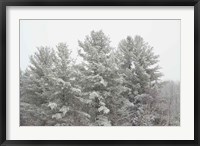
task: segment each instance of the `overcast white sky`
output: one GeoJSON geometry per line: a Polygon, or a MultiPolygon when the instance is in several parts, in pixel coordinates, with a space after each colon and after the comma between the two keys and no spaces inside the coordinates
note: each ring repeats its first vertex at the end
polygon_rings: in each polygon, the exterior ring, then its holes
{"type": "Polygon", "coordinates": [[[159,64],[162,68],[161,71],[164,75],[163,80],[173,80],[180,81],[180,20],[20,20],[20,67],[23,71],[29,64],[29,56],[33,54],[37,50],[36,47],[44,46],[48,46],[54,48],[60,42],[66,42],[71,50],[72,49],[74,57],[76,57],[76,52],[78,48],[78,40],[84,40],[85,36],[89,34],[93,30],[97,31],[102,29],[104,33],[110,37],[111,41],[111,46],[117,47],[119,42],[130,34],[133,38],[135,35],[139,35],[143,37],[145,41],[149,43],[149,45],[153,46],[155,54],[160,55],[160,60],[159,64]]]}

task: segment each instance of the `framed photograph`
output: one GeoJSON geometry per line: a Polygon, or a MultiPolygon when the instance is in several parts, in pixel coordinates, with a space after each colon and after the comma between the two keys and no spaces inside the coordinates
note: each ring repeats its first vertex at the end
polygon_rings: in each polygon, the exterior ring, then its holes
{"type": "Polygon", "coordinates": [[[0,61],[1,76],[0,81],[1,85],[0,94],[0,142],[1,146],[30,145],[132,145],[185,145],[190,146],[199,145],[199,107],[199,88],[199,50],[200,2],[196,0],[126,0],[122,1],[118,0],[99,0],[95,1],[89,0],[64,0],[60,1],[52,0],[14,0],[2,0],[0,4],[0,37],[1,52],[0,61]]]}

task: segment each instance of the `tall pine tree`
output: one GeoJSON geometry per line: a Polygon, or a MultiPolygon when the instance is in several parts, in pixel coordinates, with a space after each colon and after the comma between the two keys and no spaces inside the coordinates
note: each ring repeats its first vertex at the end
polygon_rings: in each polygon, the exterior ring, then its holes
{"type": "Polygon", "coordinates": [[[124,80],[123,85],[129,88],[129,92],[125,95],[129,100],[131,102],[134,104],[134,108],[131,108],[129,115],[129,119],[133,125],[153,125],[156,121],[156,115],[155,110],[156,109],[152,108],[156,101],[156,92],[158,85],[159,80],[162,75],[159,70],[160,68],[158,64],[158,58],[159,56],[154,54],[153,48],[146,43],[141,36],[135,36],[134,40],[130,35],[119,43],[117,55],[118,57],[118,62],[120,70],[120,74],[122,75],[124,80]]]}
{"type": "Polygon", "coordinates": [[[83,58],[83,63],[79,67],[82,74],[82,78],[80,79],[80,83],[83,87],[82,90],[85,94],[86,98],[88,97],[91,101],[91,105],[89,109],[92,116],[92,121],[91,121],[93,125],[99,125],[103,126],[114,125],[117,108],[116,104],[114,102],[118,102],[118,94],[117,96],[119,82],[117,80],[118,77],[117,72],[117,66],[115,62],[115,58],[112,51],[114,49],[110,45],[110,41],[108,37],[101,31],[92,31],[90,36],[86,36],[84,42],[79,41],[79,45],[81,49],[78,54],[83,58]]]}

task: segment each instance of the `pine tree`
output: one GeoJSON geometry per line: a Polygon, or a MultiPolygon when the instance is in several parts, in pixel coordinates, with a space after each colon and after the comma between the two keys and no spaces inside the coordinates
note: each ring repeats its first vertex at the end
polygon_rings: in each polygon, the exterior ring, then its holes
{"type": "Polygon", "coordinates": [[[87,125],[89,121],[90,115],[86,113],[82,110],[82,107],[85,103],[81,96],[82,96],[80,88],[75,82],[73,79],[75,77],[74,74],[72,63],[72,61],[70,57],[71,52],[69,50],[67,45],[63,43],[61,43],[57,45],[57,49],[55,63],[56,69],[54,72],[54,76],[53,74],[50,78],[52,81],[53,85],[51,90],[53,97],[48,100],[50,101],[48,105],[51,109],[55,111],[54,115],[52,115],[52,118],[57,120],[60,122],[56,124],[59,125],[87,125]]]}
{"type": "Polygon", "coordinates": [[[21,78],[20,95],[20,101],[21,99],[20,108],[20,118],[20,122],[22,125],[26,125],[26,123],[29,123],[29,125],[44,125],[44,120],[49,117],[48,116],[42,107],[42,104],[44,104],[47,102],[48,98],[51,94],[50,95],[50,91],[47,87],[47,85],[48,81],[46,77],[48,72],[52,69],[53,59],[55,54],[54,53],[50,48],[46,47],[40,47],[36,53],[30,57],[30,65],[21,75],[20,80],[21,78]],[[36,121],[37,118],[37,123],[36,121]]]}
{"type": "Polygon", "coordinates": [[[149,46],[143,39],[143,38],[139,36],[135,36],[134,40],[131,36],[128,36],[128,37],[120,42],[118,47],[122,56],[121,55],[121,60],[123,60],[121,63],[121,67],[124,69],[130,70],[131,74],[135,75],[135,78],[133,79],[135,83],[133,84],[139,86],[138,89],[138,93],[145,93],[145,91],[149,88],[151,88],[156,85],[156,84],[159,80],[159,79],[162,75],[159,70],[160,68],[158,64],[159,60],[158,61],[159,56],[154,54],[153,49],[153,47],[149,46]]]}
{"type": "Polygon", "coordinates": [[[79,88],[75,85],[73,81],[71,80],[73,76],[72,67],[70,64],[71,60],[70,59],[70,53],[68,49],[66,44],[60,43],[57,47],[57,52],[53,49],[45,47],[38,48],[38,50],[35,54],[30,57],[30,63],[31,63],[29,67],[23,75],[23,79],[21,83],[24,85],[20,88],[23,89],[22,96],[25,102],[31,105],[22,104],[22,110],[29,106],[33,108],[37,105],[37,108],[42,110],[44,114],[40,115],[40,113],[32,113],[32,115],[38,115],[38,118],[41,118],[43,122],[41,123],[44,125],[87,125],[89,120],[90,116],[81,109],[84,102],[80,96],[81,92],[79,88]]]}
{"type": "Polygon", "coordinates": [[[48,83],[48,81],[47,77],[50,71],[51,72],[52,72],[53,64],[53,59],[55,55],[53,50],[47,47],[40,47],[36,53],[30,57],[30,64],[29,68],[27,68],[23,76],[24,78],[24,89],[25,87],[27,97],[26,98],[31,100],[34,101],[37,106],[42,104],[46,102],[48,95],[43,95],[43,93],[47,93],[48,92],[45,87],[48,83]]]}
{"type": "Polygon", "coordinates": [[[79,46],[80,46],[82,50],[79,50],[79,55],[83,58],[83,62],[79,67],[80,72],[81,70],[82,77],[80,80],[80,84],[83,85],[82,91],[85,93],[86,99],[88,96],[91,101],[91,104],[89,109],[92,116],[92,121],[93,125],[97,125],[106,126],[113,124],[113,120],[112,116],[116,110],[117,109],[111,109],[113,108],[112,103],[114,98],[117,98],[116,92],[117,90],[116,86],[118,86],[118,82],[115,79],[118,77],[115,71],[116,71],[116,65],[114,62],[114,58],[112,52],[113,48],[110,45],[110,41],[108,37],[101,31],[92,31],[90,35],[91,36],[86,36],[86,38],[84,42],[79,41],[79,46]]]}
{"type": "Polygon", "coordinates": [[[123,76],[123,83],[122,83],[125,87],[129,88],[130,93],[129,91],[125,96],[128,100],[134,104],[134,108],[129,109],[129,121],[131,121],[132,125],[152,125],[156,120],[156,113],[154,113],[155,109],[152,108],[156,101],[155,97],[159,79],[162,75],[159,70],[160,68],[158,64],[158,55],[153,54],[153,48],[146,43],[141,36],[137,36],[133,39],[130,35],[119,43],[117,55],[118,57],[118,62],[121,76],[123,76]]]}

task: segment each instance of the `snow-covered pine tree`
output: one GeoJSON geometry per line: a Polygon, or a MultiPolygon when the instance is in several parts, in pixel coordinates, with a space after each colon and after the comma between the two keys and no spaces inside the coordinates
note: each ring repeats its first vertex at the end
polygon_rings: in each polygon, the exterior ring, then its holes
{"type": "Polygon", "coordinates": [[[38,48],[38,50],[35,54],[30,57],[30,65],[23,75],[23,79],[21,83],[23,91],[23,100],[30,104],[30,105],[25,104],[21,104],[23,109],[29,106],[33,107],[35,106],[43,111],[43,112],[37,113],[37,109],[35,113],[30,113],[33,115],[37,115],[37,118],[41,118],[42,122],[37,124],[53,126],[54,125],[87,125],[89,120],[90,116],[81,109],[84,102],[82,101],[80,89],[75,85],[72,79],[73,78],[72,74],[72,67],[70,64],[71,60],[70,59],[70,53],[68,49],[66,44],[61,43],[57,45],[57,51],[54,50],[47,47],[42,47],[38,48]],[[39,114],[43,113],[43,115],[39,114]]]}
{"type": "Polygon", "coordinates": [[[119,83],[117,80],[118,77],[117,72],[117,66],[115,62],[115,58],[112,52],[113,48],[110,45],[110,41],[108,37],[101,31],[92,31],[90,36],[86,36],[84,42],[79,41],[79,46],[82,48],[79,50],[79,54],[83,59],[83,63],[79,66],[79,70],[81,73],[79,82],[82,86],[82,90],[84,93],[86,98],[88,98],[91,100],[91,104],[88,109],[92,117],[92,125],[99,125],[103,126],[114,125],[117,108],[117,104],[113,103],[118,101],[118,97],[117,92],[119,88],[117,88],[119,83]]]}
{"type": "Polygon", "coordinates": [[[125,95],[134,105],[134,108],[131,108],[129,115],[129,119],[133,125],[153,125],[153,122],[156,122],[156,116],[155,109],[152,108],[152,104],[155,104],[156,100],[155,101],[156,93],[156,89],[158,86],[158,81],[162,75],[159,70],[160,68],[158,64],[158,60],[159,56],[154,54],[153,48],[146,43],[141,36],[135,36],[134,40],[130,35],[119,43],[118,50],[117,54],[120,71],[119,71],[124,80],[123,83],[124,86],[129,88],[130,92],[125,95]]]}
{"type": "Polygon", "coordinates": [[[20,113],[21,111],[20,117],[20,123],[25,126],[27,122],[28,124],[26,125],[44,125],[44,121],[48,117],[46,113],[42,108],[42,104],[46,103],[51,92],[47,86],[48,81],[46,77],[48,72],[52,69],[53,59],[55,55],[53,50],[47,47],[39,47],[36,53],[30,57],[30,65],[24,72],[20,77],[21,81],[20,92],[20,101],[21,99],[20,108],[20,113]],[[37,118],[37,122],[34,123],[34,119],[35,121],[37,118]]]}
{"type": "Polygon", "coordinates": [[[135,36],[134,40],[131,36],[128,36],[128,37],[120,42],[118,47],[122,55],[122,59],[121,66],[122,68],[131,70],[133,75],[137,78],[134,79],[137,84],[135,84],[141,88],[138,88],[138,93],[145,93],[148,88],[151,88],[157,84],[159,80],[162,75],[159,70],[160,68],[158,64],[159,60],[158,61],[159,55],[155,55],[153,51],[153,47],[149,46],[143,39],[143,38],[139,36],[135,36]]]}
{"type": "Polygon", "coordinates": [[[51,49],[47,47],[39,47],[35,53],[34,55],[30,56],[30,64],[28,68],[25,71],[23,75],[24,79],[24,89],[25,87],[27,97],[26,98],[31,100],[36,103],[32,103],[32,104],[36,104],[38,106],[46,102],[48,95],[43,95],[45,92],[45,94],[49,91],[44,87],[46,86],[48,81],[47,78],[47,74],[53,71],[51,71],[53,67],[53,59],[55,56],[55,52],[51,49]]]}
{"type": "Polygon", "coordinates": [[[51,90],[52,94],[51,98],[49,98],[49,101],[48,106],[54,111],[54,115],[52,115],[52,118],[57,120],[57,124],[55,125],[88,125],[89,121],[90,115],[85,112],[82,108],[86,102],[82,99],[82,95],[80,87],[76,84],[75,79],[75,73],[72,64],[72,60],[70,57],[71,52],[69,51],[68,46],[64,43],[60,43],[55,47],[57,48],[56,57],[54,61],[55,63],[56,70],[49,76],[49,80],[53,81],[52,82],[52,86],[51,90]]]}

